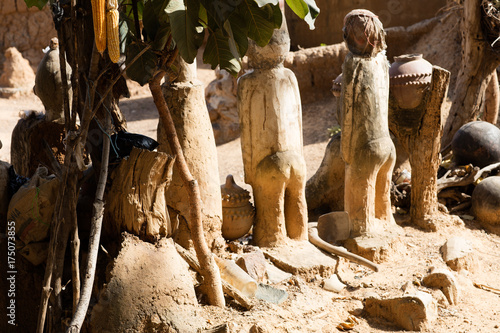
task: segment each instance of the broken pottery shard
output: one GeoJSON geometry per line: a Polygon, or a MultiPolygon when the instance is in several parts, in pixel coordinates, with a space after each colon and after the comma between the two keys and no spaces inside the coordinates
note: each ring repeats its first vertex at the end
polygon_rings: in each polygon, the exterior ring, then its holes
{"type": "Polygon", "coordinates": [[[323,287],[325,290],[332,291],[337,293],[341,291],[345,288],[346,285],[339,280],[337,275],[335,274],[329,278],[324,280],[324,284],[323,287]]]}
{"type": "Polygon", "coordinates": [[[266,273],[266,260],[262,251],[258,250],[254,252],[246,254],[239,258],[236,262],[238,266],[239,266],[253,278],[257,281],[262,282],[265,277],[266,273]]]}
{"type": "Polygon", "coordinates": [[[391,322],[406,330],[415,331],[420,331],[431,328],[432,323],[437,316],[437,307],[436,303],[430,294],[417,291],[415,294],[387,299],[380,299],[376,297],[371,297],[364,300],[364,309],[371,317],[379,317],[391,322]]]}
{"type": "Polygon", "coordinates": [[[268,283],[275,284],[277,284],[285,280],[289,279],[292,275],[293,274],[285,272],[271,264],[267,263],[266,264],[266,269],[267,279],[268,283]]]}
{"type": "Polygon", "coordinates": [[[441,252],[444,260],[449,267],[454,271],[467,270],[471,271],[475,265],[475,259],[472,245],[468,241],[467,239],[460,237],[453,237],[446,242],[441,248],[441,252]]]}
{"type": "Polygon", "coordinates": [[[459,292],[456,281],[454,277],[450,271],[444,270],[433,270],[423,280],[424,285],[431,288],[437,288],[441,290],[446,297],[448,301],[451,305],[456,305],[459,300],[459,292]]]}
{"type": "Polygon", "coordinates": [[[264,284],[260,283],[255,294],[255,298],[259,299],[260,300],[264,300],[268,302],[276,304],[280,304],[285,301],[288,297],[288,293],[286,291],[264,284]]]}

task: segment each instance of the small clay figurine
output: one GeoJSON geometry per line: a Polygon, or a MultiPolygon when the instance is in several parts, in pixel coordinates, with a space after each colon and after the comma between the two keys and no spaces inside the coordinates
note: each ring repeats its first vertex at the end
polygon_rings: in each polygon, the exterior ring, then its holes
{"type": "Polygon", "coordinates": [[[351,237],[376,235],[395,224],[391,209],[390,192],[391,178],[396,156],[394,145],[390,137],[388,125],[389,65],[385,53],[385,33],[381,22],[372,12],[365,10],[353,10],[344,18],[344,39],[350,51],[346,57],[343,66],[343,78],[341,87],[342,127],[342,141],[341,146],[343,158],[346,164],[345,187],[345,210],[349,214],[352,225],[351,237]]]}
{"type": "MultiPolygon", "coordinates": [[[[50,42],[49,49],[40,63],[37,69],[35,80],[34,92],[40,99],[44,105],[46,116],[46,120],[55,122],[64,123],[64,109],[62,93],[62,82],[60,68],[59,49],[58,38],[52,38],[50,42]]],[[[71,99],[72,95],[71,90],[71,83],[70,81],[72,70],[68,63],[66,63],[67,84],[69,91],[68,95],[70,99],[69,103],[71,104],[71,99]]]]}
{"type": "Polygon", "coordinates": [[[259,47],[251,40],[248,53],[249,65],[254,70],[242,76],[238,82],[238,109],[240,117],[241,141],[245,175],[245,182],[252,185],[256,211],[256,218],[253,235],[256,245],[266,247],[284,245],[288,238],[299,240],[307,240],[307,211],[305,197],[306,168],[303,153],[301,103],[297,80],[293,72],[282,65],[290,46],[290,41],[285,23],[282,28],[275,30],[270,42],[266,47],[259,47]]]}

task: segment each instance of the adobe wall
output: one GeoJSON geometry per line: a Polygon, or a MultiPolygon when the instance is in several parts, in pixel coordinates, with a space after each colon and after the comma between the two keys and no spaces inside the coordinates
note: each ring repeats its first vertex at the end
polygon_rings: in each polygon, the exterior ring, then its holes
{"type": "Polygon", "coordinates": [[[48,45],[51,38],[57,36],[52,19],[51,13],[47,5],[42,11],[35,7],[28,9],[24,0],[0,0],[0,75],[5,59],[4,54],[6,49],[13,46],[17,48],[22,54],[24,58],[28,59],[34,71],[44,55],[42,51],[48,45]]]}
{"type": "Polygon", "coordinates": [[[342,42],[342,34],[343,20],[346,14],[351,10],[359,8],[367,9],[378,15],[385,28],[397,26],[408,26],[428,18],[434,17],[439,10],[441,8],[447,4],[447,0],[354,0],[350,1],[340,0],[316,0],[316,3],[320,9],[320,14],[316,20],[315,26],[315,30],[310,30],[307,24],[296,16],[287,6],[286,9],[286,14],[289,32],[292,43],[292,50],[297,50],[298,46],[302,48],[308,48],[318,46],[322,44],[329,45],[342,42]]]}

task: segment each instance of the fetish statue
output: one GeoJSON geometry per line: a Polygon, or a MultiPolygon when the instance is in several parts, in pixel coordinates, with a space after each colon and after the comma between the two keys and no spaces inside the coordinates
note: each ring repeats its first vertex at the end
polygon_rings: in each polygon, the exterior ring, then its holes
{"type": "Polygon", "coordinates": [[[238,82],[238,108],[240,119],[242,150],[246,183],[252,185],[256,211],[256,217],[253,235],[255,243],[259,246],[268,247],[286,244],[286,239],[307,240],[307,211],[304,192],[306,176],[306,169],[303,153],[301,103],[297,80],[293,72],[282,65],[291,42],[284,22],[283,27],[275,31],[268,46],[260,47],[251,40],[248,53],[249,67],[254,70],[242,76],[238,82]]]}
{"type": "Polygon", "coordinates": [[[390,137],[388,125],[389,65],[385,53],[385,33],[381,22],[374,14],[366,10],[353,10],[344,18],[344,39],[350,51],[346,57],[343,66],[343,77],[341,95],[342,155],[346,164],[345,185],[345,209],[348,213],[352,224],[351,237],[366,236],[374,236],[395,224],[391,209],[390,192],[391,178],[396,156],[394,145],[390,137]]]}

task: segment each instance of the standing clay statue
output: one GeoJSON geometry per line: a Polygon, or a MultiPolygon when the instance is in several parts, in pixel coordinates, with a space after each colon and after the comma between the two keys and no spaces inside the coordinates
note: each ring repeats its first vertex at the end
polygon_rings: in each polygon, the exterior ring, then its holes
{"type": "Polygon", "coordinates": [[[342,141],[341,146],[343,158],[346,164],[345,185],[345,210],[349,214],[352,225],[351,237],[366,236],[370,237],[382,233],[395,224],[391,209],[390,192],[391,178],[396,156],[394,145],[390,137],[388,125],[389,65],[384,51],[386,47],[383,27],[377,16],[366,10],[353,10],[344,18],[344,39],[350,51],[346,57],[343,66],[343,79],[341,87],[342,119],[342,141]]]}
{"type": "MultiPolygon", "coordinates": [[[[47,121],[53,121],[61,123],[64,123],[64,110],[62,90],[62,82],[60,68],[59,49],[58,38],[52,38],[50,42],[49,49],[40,63],[37,69],[35,80],[34,92],[40,99],[44,105],[47,121]]],[[[70,79],[72,71],[68,63],[66,63],[66,69],[69,93],[68,95],[70,99],[69,103],[71,104],[71,84],[70,79]]]]}
{"type": "Polygon", "coordinates": [[[306,168],[303,153],[301,103],[297,80],[293,72],[282,65],[291,43],[284,22],[282,28],[275,30],[268,45],[260,48],[251,40],[248,51],[249,67],[254,70],[240,77],[238,84],[238,108],[240,119],[242,152],[244,165],[245,181],[252,186],[256,211],[256,218],[253,235],[255,243],[259,246],[268,247],[286,244],[288,238],[299,240],[307,240],[307,211],[305,195],[306,168]]]}

